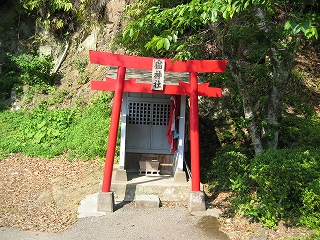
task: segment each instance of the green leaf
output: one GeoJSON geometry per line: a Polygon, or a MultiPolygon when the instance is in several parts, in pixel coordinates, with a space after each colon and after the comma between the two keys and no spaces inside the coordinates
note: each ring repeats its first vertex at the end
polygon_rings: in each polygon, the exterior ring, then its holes
{"type": "Polygon", "coordinates": [[[251,1],[246,1],[244,5],[244,9],[245,9],[249,6],[250,2],[251,1]]]}
{"type": "Polygon", "coordinates": [[[304,31],[305,36],[309,39],[313,37],[316,37],[314,38],[318,39],[318,32],[316,28],[314,27],[312,27],[304,31]]]}
{"type": "Polygon", "coordinates": [[[129,30],[129,37],[132,38],[134,33],[133,29],[131,27],[129,30]]]}
{"type": "Polygon", "coordinates": [[[178,37],[176,36],[178,35],[174,34],[172,35],[173,39],[173,42],[177,42],[178,37]]]}
{"type": "Polygon", "coordinates": [[[170,47],[170,42],[168,38],[164,38],[164,47],[167,51],[170,47]]]}
{"type": "Polygon", "coordinates": [[[284,29],[286,30],[290,30],[288,29],[292,28],[292,26],[291,21],[287,21],[284,25],[284,29]]]}
{"type": "Polygon", "coordinates": [[[209,12],[209,16],[211,21],[213,22],[217,21],[217,12],[212,10],[212,11],[209,12]]]}
{"type": "Polygon", "coordinates": [[[193,22],[192,20],[191,25],[195,30],[197,27],[197,23],[194,21],[193,22]]]}
{"type": "Polygon", "coordinates": [[[35,143],[39,144],[45,136],[47,134],[43,132],[37,132],[34,136],[34,140],[33,138],[34,143],[35,143]]]}
{"type": "Polygon", "coordinates": [[[37,128],[40,129],[46,124],[46,120],[43,120],[41,123],[37,124],[37,128]]]}
{"type": "Polygon", "coordinates": [[[156,47],[156,49],[159,50],[162,48],[163,48],[164,43],[164,39],[162,38],[157,42],[156,47]]]}
{"type": "Polygon", "coordinates": [[[299,25],[302,31],[304,31],[310,28],[311,26],[311,22],[309,21],[305,21],[300,24],[299,25]]]}

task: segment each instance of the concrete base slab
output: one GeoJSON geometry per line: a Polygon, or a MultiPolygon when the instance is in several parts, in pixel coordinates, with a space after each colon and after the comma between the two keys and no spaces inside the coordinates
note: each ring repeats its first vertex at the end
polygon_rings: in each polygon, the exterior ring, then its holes
{"type": "Polygon", "coordinates": [[[80,203],[80,205],[78,209],[78,218],[90,217],[95,216],[101,216],[106,215],[106,212],[98,212],[97,210],[98,200],[98,193],[97,193],[86,196],[80,203]]]}
{"type": "Polygon", "coordinates": [[[113,180],[118,181],[128,181],[127,174],[126,170],[123,170],[119,169],[113,172],[114,176],[113,180]]]}
{"type": "Polygon", "coordinates": [[[221,216],[222,212],[220,209],[214,208],[210,208],[212,209],[207,209],[204,211],[194,211],[193,210],[192,215],[200,217],[207,216],[209,216],[217,218],[221,216]]]}
{"type": "Polygon", "coordinates": [[[205,201],[205,195],[203,191],[198,191],[196,192],[190,192],[188,205],[188,209],[190,213],[200,211],[204,211],[206,210],[205,201]]]}
{"type": "MultiPolygon", "coordinates": [[[[142,195],[154,195],[159,196],[160,200],[165,202],[170,201],[186,203],[188,202],[188,198],[190,191],[190,183],[180,184],[175,184],[172,178],[170,182],[162,182],[158,185],[156,181],[150,182],[146,179],[146,182],[136,183],[138,182],[117,182],[111,184],[111,189],[115,194],[115,199],[117,202],[126,201],[130,202],[134,200],[135,196],[142,195]]],[[[144,177],[145,178],[149,177],[144,177]]]]}
{"type": "MultiPolygon", "coordinates": [[[[128,181],[117,181],[113,180],[111,184],[111,191],[114,192],[115,202],[130,202],[134,201],[135,196],[140,195],[156,195],[159,197],[161,202],[177,202],[185,204],[188,204],[188,202],[191,186],[191,182],[175,182],[173,176],[167,175],[163,175],[150,177],[146,176],[139,176],[137,173],[127,172],[128,181]]],[[[203,190],[203,185],[200,183],[201,191],[203,190]]]]}
{"type": "Polygon", "coordinates": [[[114,193],[112,192],[100,192],[98,193],[97,210],[99,212],[114,212],[115,206],[114,197],[114,193]]]}
{"type": "Polygon", "coordinates": [[[138,195],[136,196],[135,197],[135,207],[138,208],[159,208],[160,204],[160,201],[158,196],[154,195],[138,195]]]}
{"type": "Polygon", "coordinates": [[[174,182],[187,182],[186,173],[183,171],[178,171],[176,172],[175,173],[174,178],[174,182]]]}

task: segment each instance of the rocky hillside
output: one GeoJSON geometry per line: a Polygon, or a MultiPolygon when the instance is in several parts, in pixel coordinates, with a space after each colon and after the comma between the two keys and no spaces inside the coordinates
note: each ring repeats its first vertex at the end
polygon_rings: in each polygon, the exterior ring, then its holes
{"type": "MultiPolygon", "coordinates": [[[[112,47],[113,39],[121,27],[120,20],[123,15],[123,11],[126,5],[126,0],[119,0],[115,1],[107,1],[106,5],[103,9],[104,13],[103,23],[92,23],[91,25],[80,28],[66,40],[57,39],[48,32],[43,30],[36,29],[37,32],[41,31],[41,35],[44,39],[39,42],[38,50],[44,54],[53,56],[55,65],[53,70],[56,74],[54,86],[47,94],[39,94],[35,92],[31,92],[27,90],[28,86],[24,86],[24,94],[19,97],[14,105],[18,108],[32,108],[36,106],[40,103],[45,103],[53,106],[68,107],[85,102],[92,97],[92,95],[99,94],[90,90],[90,79],[103,79],[107,72],[107,67],[90,64],[89,59],[89,50],[110,51],[112,47]]],[[[30,41],[33,40],[35,31],[35,23],[27,19],[21,19],[16,29],[8,29],[8,34],[0,36],[0,63],[4,61],[5,53],[8,52],[15,54],[21,54],[30,48],[30,41]]],[[[10,10],[10,3],[1,7],[0,13],[5,21],[1,24],[0,28],[4,29],[6,25],[15,25],[16,17],[12,17],[12,13],[10,10]]]]}

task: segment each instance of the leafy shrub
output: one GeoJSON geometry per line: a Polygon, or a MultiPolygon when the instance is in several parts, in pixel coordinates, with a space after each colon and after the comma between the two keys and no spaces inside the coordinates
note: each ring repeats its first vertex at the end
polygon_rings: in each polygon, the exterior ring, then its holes
{"type": "MultiPolygon", "coordinates": [[[[16,134],[17,142],[19,142],[15,145],[19,148],[15,151],[20,151],[32,156],[52,157],[60,154],[64,152],[64,147],[61,143],[67,134],[68,129],[71,125],[75,118],[74,111],[67,109],[51,111],[45,107],[41,106],[39,108],[35,109],[30,112],[25,113],[24,120],[21,124],[18,133],[16,134]]],[[[15,149],[12,149],[13,152],[15,149]]]]}
{"type": "Polygon", "coordinates": [[[318,147],[320,144],[320,115],[314,115],[311,117],[304,118],[306,117],[287,116],[283,118],[281,125],[279,140],[279,144],[283,147],[293,147],[295,146],[300,147],[307,146],[318,147]]]}
{"type": "Polygon", "coordinates": [[[77,82],[80,84],[84,84],[88,82],[89,81],[89,77],[87,73],[86,72],[86,66],[88,65],[87,60],[88,59],[82,58],[84,59],[79,58],[75,58],[72,64],[74,68],[78,71],[80,78],[77,82]]]}
{"type": "Polygon", "coordinates": [[[27,54],[23,54],[18,56],[14,56],[10,54],[6,54],[3,72],[0,75],[0,90],[1,94],[0,96],[0,100],[8,98],[13,87],[18,86],[22,84],[26,84],[31,86],[35,86],[42,89],[47,88],[51,84],[53,77],[51,73],[51,69],[53,68],[53,62],[51,56],[35,56],[27,54]]]}
{"type": "MultiPolygon", "coordinates": [[[[248,174],[243,179],[243,183],[250,184],[245,187],[235,188],[237,195],[234,207],[238,212],[242,212],[251,217],[258,219],[263,222],[266,226],[276,228],[277,224],[280,219],[293,219],[298,217],[302,213],[307,213],[310,209],[314,209],[314,216],[320,213],[318,206],[306,199],[312,198],[307,195],[311,192],[304,189],[312,190],[312,197],[316,198],[318,193],[317,186],[313,181],[319,178],[320,164],[320,155],[318,149],[307,149],[294,149],[270,150],[265,152],[254,157],[248,167],[248,174]]],[[[307,225],[305,220],[303,224],[307,225]]]]}
{"type": "Polygon", "coordinates": [[[88,27],[91,27],[98,19],[101,15],[102,10],[105,6],[108,0],[99,0],[98,2],[89,0],[82,0],[78,1],[70,0],[53,0],[49,1],[41,0],[25,0],[17,3],[16,4],[18,8],[23,9],[23,11],[34,19],[37,27],[48,30],[51,33],[60,37],[64,37],[77,30],[78,27],[80,27],[82,31],[88,30],[88,27]]]}
{"type": "Polygon", "coordinates": [[[22,149],[19,148],[20,142],[19,143],[19,138],[16,136],[19,131],[20,125],[23,124],[24,118],[24,113],[21,111],[13,111],[5,110],[0,112],[0,126],[1,124],[0,131],[0,158],[2,158],[8,155],[8,153],[13,152],[18,152],[22,149]]]}
{"type": "Polygon", "coordinates": [[[22,127],[22,131],[27,141],[29,138],[33,143],[38,144],[46,142],[50,142],[54,140],[63,136],[66,130],[71,124],[74,118],[74,114],[73,111],[67,109],[52,111],[49,110],[40,106],[40,107],[34,110],[30,113],[29,118],[24,123],[22,127]]]}
{"type": "Polygon", "coordinates": [[[318,228],[320,225],[320,178],[319,178],[310,182],[305,190],[303,191],[302,196],[302,201],[303,205],[300,210],[301,211],[300,222],[302,224],[308,227],[313,228],[318,228]]]}
{"type": "Polygon", "coordinates": [[[15,56],[11,56],[12,60],[17,64],[20,75],[19,78],[20,78],[22,83],[25,84],[29,85],[44,84],[50,84],[53,76],[52,77],[51,71],[54,65],[51,56],[34,56],[27,54],[23,54],[16,57],[15,56]]]}
{"type": "Polygon", "coordinates": [[[18,67],[16,63],[11,59],[11,55],[7,54],[5,56],[2,72],[0,74],[0,101],[6,99],[10,97],[10,93],[15,84],[19,84],[21,83],[18,77],[17,71],[18,67]]]}
{"type": "Polygon", "coordinates": [[[250,161],[250,152],[246,149],[240,147],[236,145],[227,145],[227,146],[220,148],[217,152],[213,160],[212,161],[212,165],[208,171],[209,178],[214,179],[218,183],[220,188],[226,189],[231,187],[231,183],[246,174],[248,165],[250,161]]]}

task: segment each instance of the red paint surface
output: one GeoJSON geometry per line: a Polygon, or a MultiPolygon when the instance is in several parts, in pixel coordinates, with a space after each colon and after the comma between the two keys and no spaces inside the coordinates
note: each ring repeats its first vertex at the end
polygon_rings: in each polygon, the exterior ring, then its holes
{"type": "MultiPolygon", "coordinates": [[[[90,51],[90,62],[93,63],[111,66],[122,66],[127,68],[131,68],[143,70],[152,70],[152,63],[154,58],[146,57],[131,56],[116,54],[105,52],[94,51],[90,51]]],[[[166,63],[165,71],[178,72],[224,72],[227,64],[227,60],[189,60],[184,62],[182,61],[174,61],[171,59],[164,59],[166,63]]]]}
{"type": "MultiPolygon", "coordinates": [[[[158,94],[181,95],[190,95],[190,84],[185,82],[179,81],[178,85],[170,84],[165,84],[163,91],[155,90],[151,90],[151,83],[136,83],[136,79],[131,79],[129,80],[125,80],[124,85],[124,92],[136,92],[149,93],[158,94]]],[[[115,91],[117,84],[117,80],[110,78],[106,78],[105,81],[97,80],[91,81],[91,89],[94,90],[115,91]]],[[[202,83],[198,85],[198,95],[201,96],[216,97],[218,98],[222,96],[222,88],[209,87],[209,83],[202,83]]]]}
{"type": "Polygon", "coordinates": [[[199,141],[199,129],[198,106],[198,82],[197,73],[191,71],[190,76],[190,90],[191,88],[190,97],[190,141],[191,161],[191,165],[192,187],[192,191],[200,191],[200,150],[199,141]]]}
{"type": "Polygon", "coordinates": [[[110,128],[107,151],[106,154],[106,158],[104,170],[104,176],[102,184],[102,192],[110,192],[112,175],[116,145],[117,136],[120,116],[124,85],[126,68],[124,67],[119,67],[117,74],[117,82],[115,90],[112,112],[110,128]]]}

